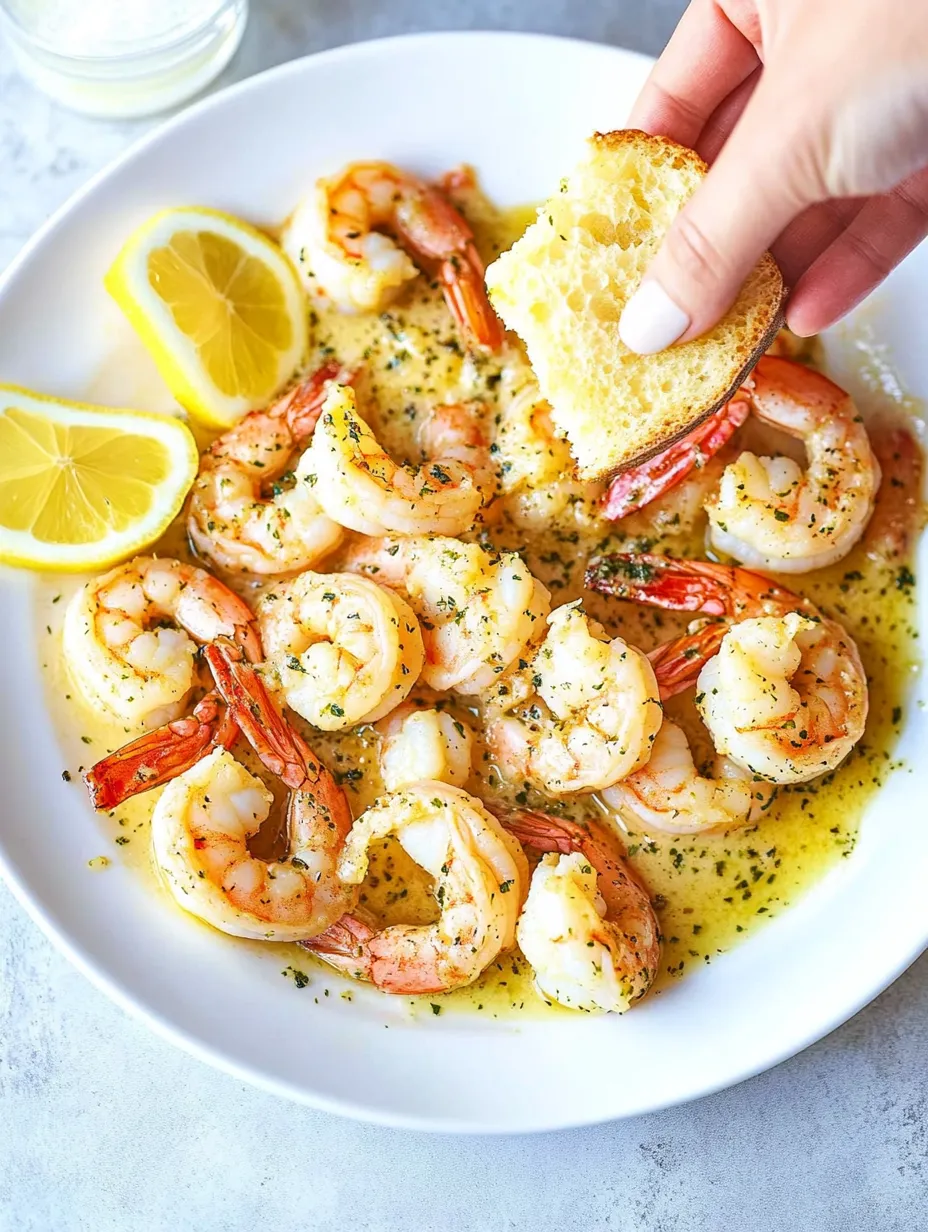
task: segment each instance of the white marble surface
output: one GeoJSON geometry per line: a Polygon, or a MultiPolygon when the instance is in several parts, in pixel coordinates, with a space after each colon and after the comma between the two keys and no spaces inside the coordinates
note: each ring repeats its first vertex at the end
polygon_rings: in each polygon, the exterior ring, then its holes
{"type": "MultiPolygon", "coordinates": [[[[279,1101],[210,1069],[165,1044],[122,1014],[64,961],[0,886],[0,1231],[5,1232],[123,1232],[317,1229],[335,1232],[578,1228],[673,1232],[750,1228],[756,1232],[920,1229],[928,1227],[924,1195],[928,1178],[928,956],[843,1029],[785,1065],[731,1091],[670,1112],[587,1131],[498,1140],[432,1137],[361,1126],[279,1101]]],[[[246,40],[220,84],[300,54],[360,38],[419,29],[503,27],[546,30],[658,51],[683,5],[680,0],[396,0],[255,0],[246,40]]],[[[0,268],[44,218],[90,175],[147,127],[147,122],[101,123],[70,115],[35,94],[17,75],[0,44],[0,268]]]]}

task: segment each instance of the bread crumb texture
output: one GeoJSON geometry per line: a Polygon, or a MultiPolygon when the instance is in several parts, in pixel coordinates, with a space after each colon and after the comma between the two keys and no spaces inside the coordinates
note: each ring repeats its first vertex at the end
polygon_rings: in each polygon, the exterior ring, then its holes
{"type": "Polygon", "coordinates": [[[487,269],[489,298],[508,327],[522,338],[559,432],[568,438],[581,479],[603,478],[658,452],[728,399],[774,336],[781,319],[784,288],[780,272],[768,253],[755,268],[727,316],[707,335],[653,356],[636,356],[619,339],[618,321],[674,218],[706,173],[706,165],[694,152],[671,141],[632,130],[592,135],[585,160],[542,208],[523,236],[487,269]]]}

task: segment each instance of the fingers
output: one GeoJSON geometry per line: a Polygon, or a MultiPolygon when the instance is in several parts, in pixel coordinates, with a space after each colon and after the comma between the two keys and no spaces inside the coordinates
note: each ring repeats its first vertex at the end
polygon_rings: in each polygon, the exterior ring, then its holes
{"type": "Polygon", "coordinates": [[[733,130],[759,81],[761,70],[759,67],[728,95],[707,120],[694,147],[707,164],[713,163],[733,130]]]}
{"type": "Polygon", "coordinates": [[[803,116],[797,109],[789,116],[781,89],[764,74],[710,172],[675,219],[639,290],[629,300],[620,319],[620,337],[630,349],[646,355],[704,333],[725,313],[764,250],[814,198],[816,186],[808,181],[808,162],[801,137],[803,116]]]}
{"type": "Polygon", "coordinates": [[[712,0],[693,0],[683,15],[673,35],[645,84],[629,118],[629,126],[643,129],[649,133],[663,135],[691,147],[695,145],[707,120],[723,100],[757,69],[759,61],[752,45],[712,0]]]}
{"type": "Polygon", "coordinates": [[[844,315],[881,282],[887,275],[928,233],[928,169],[909,178],[890,194],[869,198],[849,222],[800,279],[791,298],[787,324],[799,335],[809,335],[820,331],[844,315]]]}
{"type": "Polygon", "coordinates": [[[787,286],[794,287],[802,275],[812,264],[843,232],[863,206],[865,198],[843,198],[816,204],[803,211],[785,230],[772,246],[771,250],[779,265],[787,286]]]}

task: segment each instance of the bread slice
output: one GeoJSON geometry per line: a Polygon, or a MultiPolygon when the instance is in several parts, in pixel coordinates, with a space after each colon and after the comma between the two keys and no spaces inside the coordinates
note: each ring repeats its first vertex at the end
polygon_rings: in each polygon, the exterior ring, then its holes
{"type": "Polygon", "coordinates": [[[624,306],[640,282],[672,220],[708,170],[696,153],[667,139],[629,130],[593,135],[586,158],[510,250],[502,254],[486,271],[490,299],[507,326],[521,336],[545,397],[551,403],[555,428],[568,438],[581,479],[603,478],[658,453],[728,399],[772,340],[781,322],[785,290],[777,265],[768,253],[755,268],[727,316],[705,336],[654,355],[637,356],[620,341],[618,323],[624,306]]]}

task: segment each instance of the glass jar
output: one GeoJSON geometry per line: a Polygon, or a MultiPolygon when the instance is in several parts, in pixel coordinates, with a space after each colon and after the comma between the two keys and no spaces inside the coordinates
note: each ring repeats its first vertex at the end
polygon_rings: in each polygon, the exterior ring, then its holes
{"type": "Polygon", "coordinates": [[[228,63],[238,46],[247,20],[248,0],[0,0],[0,22],[22,71],[43,91],[75,110],[104,117],[135,117],[173,107],[205,87],[228,63]]]}

